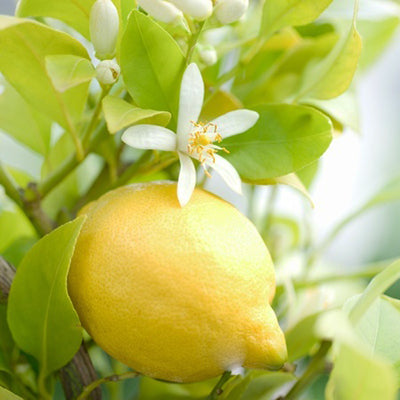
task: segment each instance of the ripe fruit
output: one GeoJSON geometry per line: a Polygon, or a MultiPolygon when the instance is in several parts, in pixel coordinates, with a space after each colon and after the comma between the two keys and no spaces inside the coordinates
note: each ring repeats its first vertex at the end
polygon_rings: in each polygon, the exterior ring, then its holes
{"type": "Polygon", "coordinates": [[[78,240],[69,275],[69,293],[83,325],[94,339],[106,352],[135,370],[151,377],[176,382],[190,382],[202,380],[219,375],[225,370],[242,365],[251,368],[279,368],[286,360],[286,344],[274,313],[269,304],[274,294],[275,286],[274,272],[268,251],[253,224],[228,203],[201,189],[196,189],[191,200],[184,208],[180,208],[176,195],[176,184],[163,182],[131,185],[111,191],[84,209],[87,218],[78,240]]]}

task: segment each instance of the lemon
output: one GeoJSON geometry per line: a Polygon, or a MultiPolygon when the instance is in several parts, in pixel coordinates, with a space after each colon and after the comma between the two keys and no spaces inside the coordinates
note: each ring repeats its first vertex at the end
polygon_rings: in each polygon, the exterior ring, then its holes
{"type": "Polygon", "coordinates": [[[275,278],[270,254],[253,224],[228,203],[202,189],[196,189],[188,205],[181,209],[177,199],[175,182],[127,185],[108,193],[82,211],[88,215],[78,240],[71,265],[68,282],[70,296],[84,327],[98,344],[110,355],[137,371],[150,377],[176,382],[194,382],[217,376],[224,371],[241,366],[252,368],[280,368],[287,358],[285,339],[270,304],[275,292],[275,278]]]}

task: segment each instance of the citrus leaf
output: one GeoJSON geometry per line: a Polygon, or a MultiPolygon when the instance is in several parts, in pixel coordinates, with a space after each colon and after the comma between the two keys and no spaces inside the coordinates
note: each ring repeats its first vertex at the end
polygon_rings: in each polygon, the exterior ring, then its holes
{"type": "Polygon", "coordinates": [[[262,24],[260,33],[264,35],[268,36],[282,28],[288,26],[293,26],[306,25],[313,21],[328,7],[332,0],[321,0],[317,1],[313,0],[269,0],[265,2],[263,11],[262,24]]]}
{"type": "Polygon", "coordinates": [[[17,90],[26,101],[38,110],[45,114],[65,128],[71,131],[75,130],[74,123],[81,115],[86,101],[88,85],[84,84],[71,89],[62,94],[58,92],[47,72],[45,58],[50,55],[68,54],[88,58],[87,53],[83,45],[69,35],[33,21],[4,16],[0,16],[0,71],[11,85],[17,90]]]}
{"type": "Polygon", "coordinates": [[[144,124],[151,124],[165,126],[169,123],[171,117],[170,113],[161,111],[147,110],[136,107],[120,98],[112,96],[106,96],[103,101],[103,109],[108,129],[110,133],[115,133],[129,126],[134,125],[139,123],[144,124]]]}
{"type": "Polygon", "coordinates": [[[22,398],[4,388],[0,386],[0,398],[3,400],[23,400],[22,398]]]}
{"type": "MultiPolygon", "coordinates": [[[[296,100],[307,98],[330,99],[338,96],[347,90],[351,83],[356,70],[361,53],[361,49],[362,45],[361,38],[356,28],[356,15],[357,11],[355,10],[352,22],[348,31],[339,41],[327,57],[320,62],[310,66],[305,74],[302,87],[296,97],[296,100]]],[[[358,0],[356,0],[356,5],[358,4],[358,0]]]]}
{"type": "Polygon", "coordinates": [[[400,259],[390,265],[385,269],[373,278],[366,289],[355,304],[351,310],[349,317],[351,321],[355,324],[359,322],[362,317],[367,311],[378,297],[382,294],[393,284],[400,278],[400,259]]]}
{"type": "Polygon", "coordinates": [[[14,340],[21,349],[37,358],[40,364],[41,376],[45,377],[52,372],[60,368],[70,360],[79,348],[82,338],[82,334],[79,319],[73,307],[67,292],[67,276],[76,241],[85,218],[81,217],[60,227],[37,242],[27,254],[18,269],[10,291],[8,307],[8,321],[14,340]]]}
{"type": "Polygon", "coordinates": [[[128,90],[135,102],[142,108],[169,111],[172,115],[172,119],[176,121],[177,115],[180,82],[185,65],[185,59],[176,41],[159,25],[150,18],[134,9],[129,18],[125,33],[122,39],[121,48],[121,70],[128,90]]]}
{"type": "Polygon", "coordinates": [[[42,16],[50,17],[61,20],[75,29],[89,39],[89,17],[91,8],[95,1],[96,0],[81,0],[77,1],[73,0],[51,1],[45,0],[21,0],[18,5],[16,12],[16,15],[20,17],[42,16]]]}
{"type": "Polygon", "coordinates": [[[394,372],[390,365],[379,359],[373,357],[363,348],[342,344],[337,355],[334,365],[326,390],[326,400],[352,400],[356,399],[371,400],[395,400],[397,390],[396,377],[394,372]]]}
{"type": "Polygon", "coordinates": [[[64,92],[69,89],[83,83],[88,82],[95,76],[95,70],[92,64],[88,59],[72,55],[56,55],[54,56],[47,56],[45,59],[47,71],[56,89],[60,92],[64,92]]]}
{"type": "Polygon", "coordinates": [[[45,155],[50,147],[51,123],[44,115],[40,113],[25,101],[17,91],[10,85],[6,82],[2,82],[0,85],[3,89],[0,93],[0,128],[11,136],[16,140],[38,153],[45,155]]]}
{"type": "Polygon", "coordinates": [[[256,125],[245,133],[233,136],[223,141],[223,146],[229,150],[230,154],[224,155],[236,168],[244,181],[249,182],[261,182],[271,178],[280,177],[300,169],[318,159],[327,149],[332,139],[332,126],[330,120],[317,110],[308,107],[284,104],[277,105],[263,105],[253,108],[259,113],[260,117],[256,125]]]}
{"type": "Polygon", "coordinates": [[[0,371],[11,373],[12,369],[12,352],[14,347],[14,343],[10,332],[8,326],[6,318],[7,310],[5,305],[0,305],[0,371]]]}

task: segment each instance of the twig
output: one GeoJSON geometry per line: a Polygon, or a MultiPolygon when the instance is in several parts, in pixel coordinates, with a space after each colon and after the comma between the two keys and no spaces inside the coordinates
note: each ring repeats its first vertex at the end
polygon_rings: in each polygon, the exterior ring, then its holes
{"type": "MultiPolygon", "coordinates": [[[[67,400],[72,400],[77,398],[86,387],[97,381],[98,377],[85,346],[83,342],[81,347],[72,360],[65,367],[61,369],[59,374],[65,395],[67,400]]],[[[101,400],[102,397],[100,388],[96,388],[91,391],[89,399],[93,400],[101,400]]]]}
{"type": "Polygon", "coordinates": [[[232,376],[230,371],[225,371],[227,372],[224,372],[220,379],[215,386],[212,391],[209,395],[206,400],[213,400],[218,399],[218,398],[223,392],[222,386],[223,388],[223,386],[231,377],[232,376]]]}
{"type": "Polygon", "coordinates": [[[10,264],[2,257],[0,255],[0,304],[4,304],[7,302],[12,282],[14,278],[16,271],[14,267],[10,264]]]}
{"type": "Polygon", "coordinates": [[[111,382],[119,382],[128,379],[136,378],[138,375],[138,373],[132,371],[124,374],[118,375],[112,375],[98,380],[93,382],[89,385],[85,387],[85,388],[82,392],[77,398],[76,400],[82,400],[87,399],[89,395],[101,385],[101,384],[111,382]]]}

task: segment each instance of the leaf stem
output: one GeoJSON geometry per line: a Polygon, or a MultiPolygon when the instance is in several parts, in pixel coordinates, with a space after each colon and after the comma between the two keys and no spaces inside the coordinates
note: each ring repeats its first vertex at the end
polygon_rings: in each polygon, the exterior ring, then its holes
{"type": "Polygon", "coordinates": [[[0,161],[0,183],[4,188],[6,195],[12,199],[15,203],[21,207],[23,206],[20,189],[18,187],[16,183],[12,177],[6,170],[3,164],[0,161]]]}
{"type": "Polygon", "coordinates": [[[188,46],[188,50],[186,58],[186,64],[190,64],[197,42],[204,26],[205,22],[206,21],[203,21],[199,23],[194,32],[192,32],[192,35],[189,40],[188,46]]]}
{"type": "Polygon", "coordinates": [[[223,373],[220,379],[215,386],[209,395],[206,399],[207,400],[213,400],[218,399],[218,398],[223,392],[222,387],[231,377],[231,371],[227,371],[223,373]]]}
{"type": "Polygon", "coordinates": [[[306,370],[299,380],[294,384],[288,393],[284,396],[279,398],[278,400],[294,400],[298,399],[302,391],[321,373],[325,370],[326,364],[325,358],[331,347],[332,343],[333,342],[324,340],[322,341],[319,349],[312,359],[306,370]]]}
{"type": "Polygon", "coordinates": [[[76,400],[82,400],[87,399],[90,394],[97,388],[102,384],[110,382],[118,382],[129,379],[136,378],[139,374],[136,372],[131,371],[120,375],[113,375],[103,378],[100,379],[93,382],[89,385],[85,387],[81,394],[78,396],[76,400]]]}

